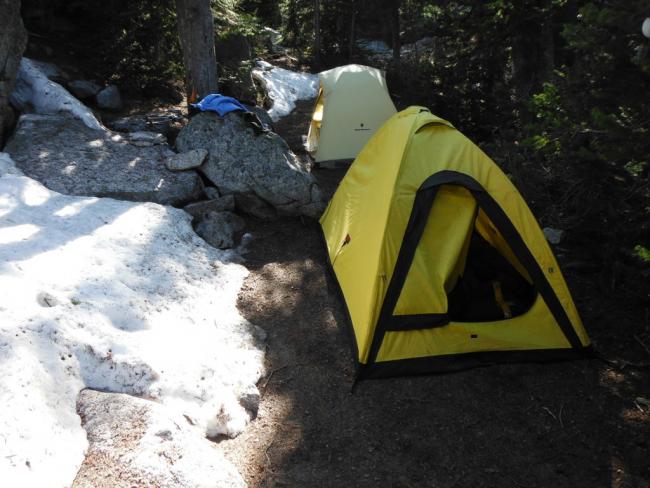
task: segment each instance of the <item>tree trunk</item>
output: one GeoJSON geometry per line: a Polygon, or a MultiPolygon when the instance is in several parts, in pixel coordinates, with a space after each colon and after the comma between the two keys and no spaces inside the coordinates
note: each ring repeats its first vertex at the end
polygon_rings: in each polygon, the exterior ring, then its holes
{"type": "Polygon", "coordinates": [[[213,16],[209,0],[176,0],[177,20],[186,78],[186,90],[188,103],[192,103],[211,93],[218,92],[217,64],[215,53],[213,16]]]}
{"type": "Polygon", "coordinates": [[[392,39],[393,61],[397,63],[400,59],[401,50],[400,31],[400,15],[399,17],[400,0],[390,0],[390,7],[391,27],[392,39]]]}
{"type": "Polygon", "coordinates": [[[551,17],[552,13],[550,0],[539,0],[535,3],[538,8],[537,13],[532,9],[523,7],[516,11],[517,15],[512,17],[515,24],[512,40],[513,81],[518,102],[522,105],[529,100],[532,95],[540,90],[544,82],[550,80],[554,67],[554,24],[551,17]]]}
{"type": "Polygon", "coordinates": [[[314,0],[313,9],[314,7],[314,47],[313,45],[314,53],[314,62],[315,68],[320,69],[321,38],[320,27],[320,0],[314,0]]]}
{"type": "Polygon", "coordinates": [[[11,93],[24,49],[26,45],[27,38],[20,14],[20,0],[0,0],[0,149],[2,146],[3,134],[7,120],[11,120],[11,109],[8,105],[8,98],[11,93]]]}

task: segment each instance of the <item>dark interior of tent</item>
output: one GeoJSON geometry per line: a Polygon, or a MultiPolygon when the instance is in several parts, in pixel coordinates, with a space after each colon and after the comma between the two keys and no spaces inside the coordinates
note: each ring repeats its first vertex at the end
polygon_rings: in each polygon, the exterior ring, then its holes
{"type": "Polygon", "coordinates": [[[508,319],[522,315],[531,308],[537,295],[537,290],[507,259],[478,232],[475,227],[471,235],[464,269],[453,288],[448,294],[448,315],[451,321],[466,322],[489,322],[508,319]]]}

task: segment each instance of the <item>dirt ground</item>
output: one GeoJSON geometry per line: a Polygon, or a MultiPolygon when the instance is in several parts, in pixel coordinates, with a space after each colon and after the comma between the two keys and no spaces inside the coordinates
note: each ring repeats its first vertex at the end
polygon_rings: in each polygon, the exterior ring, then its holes
{"type": "MultiPolygon", "coordinates": [[[[565,273],[590,336],[601,352],[616,364],[595,360],[542,364],[513,364],[492,366],[450,374],[364,381],[351,393],[353,366],[342,305],[333,289],[328,288],[325,250],[320,240],[317,223],[288,218],[274,223],[248,222],[254,236],[245,263],[251,272],[240,293],[238,306],[245,317],[268,331],[267,374],[259,383],[262,399],[258,416],[241,436],[218,445],[236,465],[251,487],[538,487],[650,487],[650,407],[642,402],[650,396],[647,343],[648,319],[618,303],[597,295],[588,275],[565,273]]],[[[305,103],[275,128],[297,152],[301,152],[299,136],[305,126],[311,104],[305,103]]],[[[329,199],[344,171],[314,171],[329,199]]]]}

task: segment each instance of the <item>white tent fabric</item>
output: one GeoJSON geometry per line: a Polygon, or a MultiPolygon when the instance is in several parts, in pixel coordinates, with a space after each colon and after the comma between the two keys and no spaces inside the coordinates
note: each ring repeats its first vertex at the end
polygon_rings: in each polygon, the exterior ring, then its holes
{"type": "Polygon", "coordinates": [[[307,149],[312,155],[315,161],[326,166],[330,163],[343,160],[353,160],[371,137],[396,111],[395,107],[389,95],[383,72],[377,69],[360,65],[347,65],[319,73],[320,88],[309,131],[307,142],[307,149]]]}

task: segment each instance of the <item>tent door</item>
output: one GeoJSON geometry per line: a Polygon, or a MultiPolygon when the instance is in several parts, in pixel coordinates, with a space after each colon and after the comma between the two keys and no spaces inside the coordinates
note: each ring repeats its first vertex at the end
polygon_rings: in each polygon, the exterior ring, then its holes
{"type": "Polygon", "coordinates": [[[520,271],[529,276],[530,282],[543,298],[568,341],[574,349],[581,349],[582,345],[564,309],[540,267],[511,221],[502,209],[477,181],[467,175],[452,171],[441,171],[428,178],[418,190],[397,259],[391,280],[386,293],[371,346],[368,364],[374,363],[386,332],[391,331],[416,330],[444,326],[452,320],[447,312],[418,314],[406,316],[395,315],[395,309],[424,230],[436,196],[440,188],[446,185],[454,185],[463,187],[470,191],[480,208],[494,225],[522,267],[520,271]]]}

